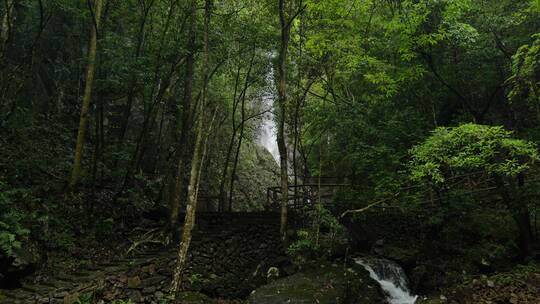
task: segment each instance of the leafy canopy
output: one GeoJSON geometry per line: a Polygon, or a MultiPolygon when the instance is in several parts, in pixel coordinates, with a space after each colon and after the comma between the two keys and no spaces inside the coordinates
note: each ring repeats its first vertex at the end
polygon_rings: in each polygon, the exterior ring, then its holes
{"type": "Polygon", "coordinates": [[[512,89],[509,95],[510,101],[515,102],[522,100],[526,101],[530,105],[535,107],[540,104],[540,33],[532,36],[536,40],[530,45],[525,45],[519,48],[517,52],[512,59],[512,76],[510,80],[512,84],[512,89]]]}
{"type": "Polygon", "coordinates": [[[410,166],[412,179],[417,181],[427,179],[437,183],[443,183],[447,177],[454,173],[476,171],[483,171],[489,174],[499,174],[505,176],[514,176],[530,168],[531,164],[540,158],[535,144],[519,139],[512,138],[513,133],[506,130],[501,126],[489,126],[469,123],[454,127],[440,127],[434,130],[431,135],[421,144],[411,149],[412,159],[410,166]]]}

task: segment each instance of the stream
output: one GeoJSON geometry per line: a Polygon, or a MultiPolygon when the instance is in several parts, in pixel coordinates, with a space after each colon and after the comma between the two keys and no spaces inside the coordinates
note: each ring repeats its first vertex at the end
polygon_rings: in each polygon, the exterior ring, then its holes
{"type": "Polygon", "coordinates": [[[383,259],[373,258],[366,259],[358,258],[354,261],[365,268],[369,273],[371,278],[378,282],[385,293],[390,304],[414,304],[419,296],[413,295],[408,288],[407,283],[407,278],[402,268],[397,264],[391,261],[383,259]]]}

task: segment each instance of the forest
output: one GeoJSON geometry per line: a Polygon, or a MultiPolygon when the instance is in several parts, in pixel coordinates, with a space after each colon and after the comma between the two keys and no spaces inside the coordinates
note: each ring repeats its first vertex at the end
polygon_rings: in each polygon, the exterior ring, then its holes
{"type": "Polygon", "coordinates": [[[119,304],[287,304],[345,304],[540,303],[540,0],[0,0],[0,303],[119,304]]]}

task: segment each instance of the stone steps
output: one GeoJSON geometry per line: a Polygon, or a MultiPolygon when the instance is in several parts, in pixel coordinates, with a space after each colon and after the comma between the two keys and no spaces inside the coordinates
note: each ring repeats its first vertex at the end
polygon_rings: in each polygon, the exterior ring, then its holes
{"type": "MultiPolygon", "coordinates": [[[[140,297],[148,297],[153,301],[160,298],[167,293],[173,273],[179,243],[164,247],[152,246],[148,248],[138,247],[139,251],[129,254],[118,256],[109,261],[95,260],[80,266],[69,266],[62,264],[56,265],[49,277],[45,282],[25,284],[24,288],[6,292],[4,298],[0,289],[0,303],[35,303],[63,303],[66,298],[92,291],[99,287],[107,288],[114,291],[109,294],[114,297],[118,293],[130,298],[135,303],[140,303],[144,300],[140,297]],[[34,300],[39,297],[39,301],[34,300]]],[[[201,272],[204,276],[199,280],[194,276],[194,284],[208,287],[208,292],[222,296],[229,296],[236,297],[245,293],[244,289],[249,288],[240,284],[234,286],[224,285],[218,289],[213,284],[223,284],[223,280],[227,279],[231,282],[243,282],[246,267],[255,267],[259,260],[265,258],[262,254],[266,254],[267,248],[273,248],[276,242],[266,236],[261,237],[260,229],[265,230],[266,226],[254,227],[218,225],[210,224],[207,229],[194,232],[189,259],[188,276],[194,271],[201,272]],[[259,245],[261,238],[266,246],[261,250],[259,245]],[[233,291],[223,291],[228,287],[233,291]]],[[[252,271],[248,274],[251,278],[252,271]]]]}
{"type": "Polygon", "coordinates": [[[18,290],[12,290],[0,291],[0,303],[24,303],[24,301],[32,298],[33,294],[33,293],[25,291],[21,289],[16,289],[18,290]]]}
{"type": "MultiPolygon", "coordinates": [[[[112,260],[84,266],[75,270],[71,267],[65,267],[61,265],[54,267],[54,274],[51,278],[39,283],[25,283],[19,288],[12,290],[0,290],[0,303],[18,304],[41,303],[62,303],[64,294],[68,295],[70,291],[78,291],[83,290],[93,281],[107,275],[116,275],[127,272],[131,269],[143,267],[157,262],[159,259],[169,255],[174,252],[164,248],[159,250],[154,249],[128,257],[117,258],[112,260]]],[[[145,283],[162,282],[168,278],[159,275],[158,274],[145,283]]]]}

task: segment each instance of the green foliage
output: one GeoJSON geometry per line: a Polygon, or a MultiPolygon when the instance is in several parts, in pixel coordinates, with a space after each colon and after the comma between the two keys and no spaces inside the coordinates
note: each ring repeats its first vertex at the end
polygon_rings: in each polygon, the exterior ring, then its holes
{"type": "Polygon", "coordinates": [[[521,281],[526,280],[532,274],[538,273],[540,266],[537,262],[532,261],[527,264],[520,264],[516,265],[516,267],[512,269],[512,271],[496,274],[491,277],[496,283],[503,284],[510,284],[521,281]]]}
{"type": "Polygon", "coordinates": [[[14,249],[17,249],[21,247],[21,241],[29,236],[30,231],[24,227],[25,214],[15,207],[15,200],[22,196],[28,195],[28,192],[23,189],[10,189],[0,175],[0,210],[4,210],[0,214],[0,250],[4,252],[8,255],[12,255],[14,249]]]}
{"type": "Polygon", "coordinates": [[[187,277],[186,279],[189,284],[191,290],[196,290],[202,285],[208,282],[208,278],[207,280],[202,274],[198,273],[193,273],[188,276],[187,277]]]}
{"type": "Polygon", "coordinates": [[[79,297],[74,304],[92,304],[94,299],[94,295],[92,292],[88,292],[81,295],[79,297]]]}
{"type": "Polygon", "coordinates": [[[534,109],[538,111],[540,104],[540,34],[536,34],[531,37],[535,40],[532,44],[521,46],[512,58],[512,77],[509,79],[512,85],[512,89],[509,94],[509,98],[511,102],[525,102],[534,109]]]}
{"type": "Polygon", "coordinates": [[[497,127],[473,124],[464,124],[457,127],[439,127],[421,144],[411,149],[412,159],[409,165],[412,179],[417,181],[427,179],[437,183],[443,183],[445,179],[457,173],[463,173],[477,171],[483,171],[489,174],[497,174],[505,176],[514,176],[531,168],[531,164],[540,158],[535,144],[523,140],[512,138],[513,134],[502,127],[497,127]]]}
{"type": "Polygon", "coordinates": [[[289,245],[287,252],[297,264],[302,264],[312,259],[327,257],[332,256],[334,248],[347,242],[345,233],[345,229],[332,214],[329,210],[325,208],[320,204],[316,204],[313,208],[305,210],[306,228],[297,230],[297,239],[289,245]]]}
{"type": "Polygon", "coordinates": [[[111,302],[111,304],[135,304],[130,300],[113,300],[115,301],[111,302]]]}
{"type": "Polygon", "coordinates": [[[536,13],[540,14],[540,0],[530,0],[530,7],[531,11],[536,13]]]}

